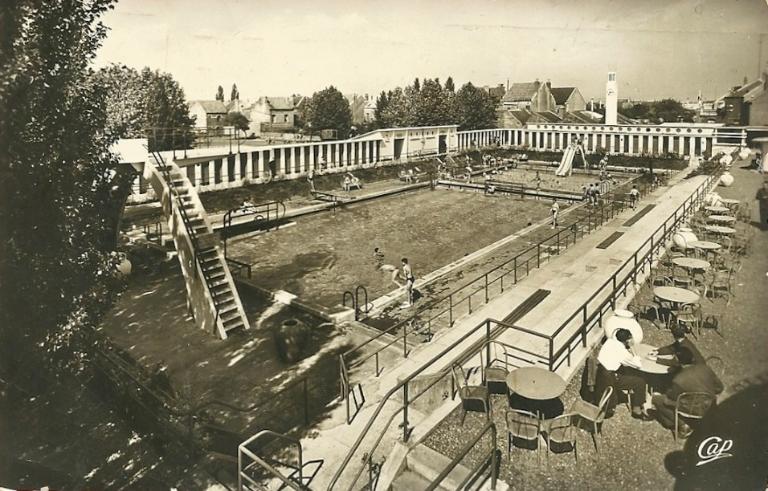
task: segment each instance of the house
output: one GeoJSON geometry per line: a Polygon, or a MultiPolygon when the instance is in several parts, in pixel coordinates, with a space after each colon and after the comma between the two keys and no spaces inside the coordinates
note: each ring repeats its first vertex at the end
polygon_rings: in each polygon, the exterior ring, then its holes
{"type": "Polygon", "coordinates": [[[537,80],[533,82],[519,83],[512,83],[501,100],[501,104],[504,108],[512,110],[528,110],[536,112],[549,111],[555,111],[556,107],[555,100],[551,92],[551,82],[542,83],[537,80]]]}
{"type": "Polygon", "coordinates": [[[519,128],[523,127],[527,124],[538,123],[544,124],[549,123],[558,123],[563,121],[555,112],[547,111],[536,112],[525,109],[520,110],[516,109],[510,110],[502,107],[497,109],[497,126],[501,128],[519,128]]]}
{"type": "Polygon", "coordinates": [[[502,99],[506,93],[507,89],[505,88],[504,84],[499,84],[495,87],[487,86],[483,86],[482,89],[488,93],[497,103],[502,100],[502,99]]]}
{"type": "Polygon", "coordinates": [[[370,98],[366,103],[363,110],[364,116],[364,121],[367,123],[373,122],[376,118],[375,114],[377,105],[376,106],[376,101],[374,98],[370,98]]]}
{"type": "Polygon", "coordinates": [[[555,101],[556,108],[555,112],[562,117],[567,113],[586,110],[586,102],[579,90],[575,87],[555,87],[550,89],[555,101]]]}
{"type": "Polygon", "coordinates": [[[195,120],[195,127],[210,132],[217,132],[222,131],[224,124],[224,120],[228,111],[224,103],[217,100],[194,100],[189,102],[189,113],[195,120]]]}
{"type": "Polygon", "coordinates": [[[244,112],[251,122],[249,130],[255,134],[260,134],[263,132],[280,132],[294,130],[296,121],[296,109],[293,97],[260,97],[253,105],[244,112]]]}
{"type": "Polygon", "coordinates": [[[761,77],[754,81],[735,87],[727,94],[718,99],[717,104],[723,115],[723,122],[728,125],[739,125],[762,126],[768,125],[768,67],[765,68],[761,77]]]}

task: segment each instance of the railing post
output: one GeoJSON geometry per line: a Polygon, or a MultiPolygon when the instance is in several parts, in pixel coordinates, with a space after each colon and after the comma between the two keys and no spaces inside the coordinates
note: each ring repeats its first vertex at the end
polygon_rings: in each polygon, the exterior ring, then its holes
{"type": "Polygon", "coordinates": [[[488,286],[488,276],[487,272],[484,276],[485,288],[485,301],[486,305],[489,301],[488,286]]]}
{"type": "Polygon", "coordinates": [[[408,355],[407,348],[407,324],[403,324],[403,355],[406,359],[408,355]]]}
{"type": "Polygon", "coordinates": [[[540,268],[541,264],[541,242],[537,243],[537,268],[540,268]]]}
{"type": "Polygon", "coordinates": [[[560,232],[559,230],[556,236],[557,244],[557,253],[559,256],[560,252],[560,232]]]}
{"type": "Polygon", "coordinates": [[[516,285],[518,282],[517,260],[517,256],[516,255],[513,259],[514,277],[514,284],[516,285]]]}
{"type": "Polygon", "coordinates": [[[408,398],[408,381],[403,386],[403,442],[408,442],[408,407],[409,403],[408,398]]]}
{"type": "MultiPolygon", "coordinates": [[[[308,426],[309,422],[308,394],[307,378],[305,377],[302,382],[303,390],[303,394],[304,416],[304,420],[305,426],[308,426]]],[[[300,474],[302,469],[299,469],[300,474]]]]}
{"type": "Polygon", "coordinates": [[[612,309],[614,309],[615,311],[616,306],[615,302],[617,285],[616,284],[616,276],[615,272],[612,278],[612,287],[613,285],[611,296],[611,301],[612,309]]]}
{"type": "Polygon", "coordinates": [[[449,297],[449,326],[453,326],[453,303],[452,294],[450,294],[449,297]]]}

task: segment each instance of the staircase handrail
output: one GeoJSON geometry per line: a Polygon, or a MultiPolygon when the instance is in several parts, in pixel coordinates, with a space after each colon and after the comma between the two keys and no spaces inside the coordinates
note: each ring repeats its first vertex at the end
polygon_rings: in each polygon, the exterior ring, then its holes
{"type": "Polygon", "coordinates": [[[245,441],[238,446],[238,490],[243,490],[243,478],[256,486],[260,485],[244,473],[242,454],[246,455],[275,477],[281,480],[283,484],[297,491],[302,491],[306,488],[303,484],[303,467],[302,446],[299,440],[280,433],[269,430],[262,430],[245,441]],[[271,465],[251,451],[246,447],[259,439],[268,435],[283,440],[296,447],[298,451],[298,464],[294,466],[283,464],[298,471],[299,485],[286,477],[271,465]]]}
{"type": "Polygon", "coordinates": [[[213,291],[210,285],[211,278],[209,274],[203,266],[200,254],[199,239],[189,219],[178,191],[172,181],[170,174],[170,169],[163,158],[161,153],[154,150],[153,155],[164,177],[169,188],[170,200],[171,208],[175,197],[176,207],[182,219],[184,225],[193,247],[193,255],[197,264],[198,268],[201,272],[205,280],[204,282],[211,298],[215,314],[213,324],[215,326],[220,316],[220,310],[215,300],[218,295],[213,291]]]}
{"type": "Polygon", "coordinates": [[[492,445],[490,451],[483,455],[470,471],[463,481],[458,485],[457,489],[464,489],[469,482],[486,463],[490,460],[491,474],[491,490],[495,490],[498,476],[497,463],[497,429],[495,423],[488,421],[485,425],[458,453],[436,478],[431,482],[425,491],[432,491],[438,488],[442,482],[450,473],[467,455],[486,434],[490,431],[492,445]]]}

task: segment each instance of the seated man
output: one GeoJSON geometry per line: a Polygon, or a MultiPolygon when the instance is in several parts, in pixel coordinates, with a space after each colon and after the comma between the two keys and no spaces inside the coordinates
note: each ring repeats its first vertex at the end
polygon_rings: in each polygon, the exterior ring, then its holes
{"type": "Polygon", "coordinates": [[[660,348],[651,354],[664,356],[673,355],[672,360],[657,359],[657,363],[673,366],[678,366],[681,364],[679,360],[679,353],[684,350],[690,352],[693,358],[693,364],[704,364],[705,360],[703,356],[691,340],[686,337],[686,332],[684,328],[678,326],[674,326],[671,331],[675,341],[671,344],[660,348]]]}
{"type": "MultiPolygon", "coordinates": [[[[674,416],[677,399],[680,394],[687,392],[704,392],[715,396],[723,392],[723,385],[715,373],[705,364],[694,364],[694,357],[690,350],[682,347],[677,354],[677,359],[683,367],[674,375],[670,388],[663,394],[657,394],[653,396],[652,401],[657,418],[662,425],[670,429],[674,424],[674,416]]],[[[691,428],[684,422],[679,428],[680,436],[684,437],[691,433],[691,428]]]]}
{"type": "Polygon", "coordinates": [[[634,342],[630,330],[620,328],[616,330],[613,337],[608,339],[601,348],[598,355],[598,362],[601,368],[598,374],[598,388],[597,393],[601,394],[607,386],[612,386],[615,393],[622,390],[627,390],[631,392],[630,399],[633,418],[648,420],[648,415],[642,410],[646,397],[646,383],[641,373],[637,370],[641,365],[641,360],[629,350],[634,342]]]}
{"type": "Polygon", "coordinates": [[[349,183],[348,187],[349,189],[353,188],[360,189],[362,188],[362,184],[360,180],[360,179],[355,176],[350,172],[349,173],[348,171],[347,176],[349,179],[349,183]]]}
{"type": "Polygon", "coordinates": [[[348,192],[350,189],[351,181],[349,175],[346,175],[343,180],[342,185],[344,191],[348,192]]]}

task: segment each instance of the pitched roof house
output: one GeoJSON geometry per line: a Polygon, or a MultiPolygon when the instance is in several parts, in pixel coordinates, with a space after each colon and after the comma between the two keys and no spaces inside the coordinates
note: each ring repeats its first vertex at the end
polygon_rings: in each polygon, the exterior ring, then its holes
{"type": "Polygon", "coordinates": [[[586,109],[586,102],[577,87],[555,87],[550,89],[555,101],[556,111],[561,117],[569,112],[582,111],[586,109]]]}
{"type": "Polygon", "coordinates": [[[550,82],[542,83],[537,80],[533,82],[519,83],[512,83],[500,102],[505,108],[514,110],[527,109],[535,112],[546,111],[554,111],[556,108],[554,97],[552,96],[550,82]]]}
{"type": "Polygon", "coordinates": [[[194,100],[189,102],[189,114],[195,118],[195,126],[206,130],[223,128],[224,124],[223,121],[228,111],[224,103],[217,100],[194,100]]]}

